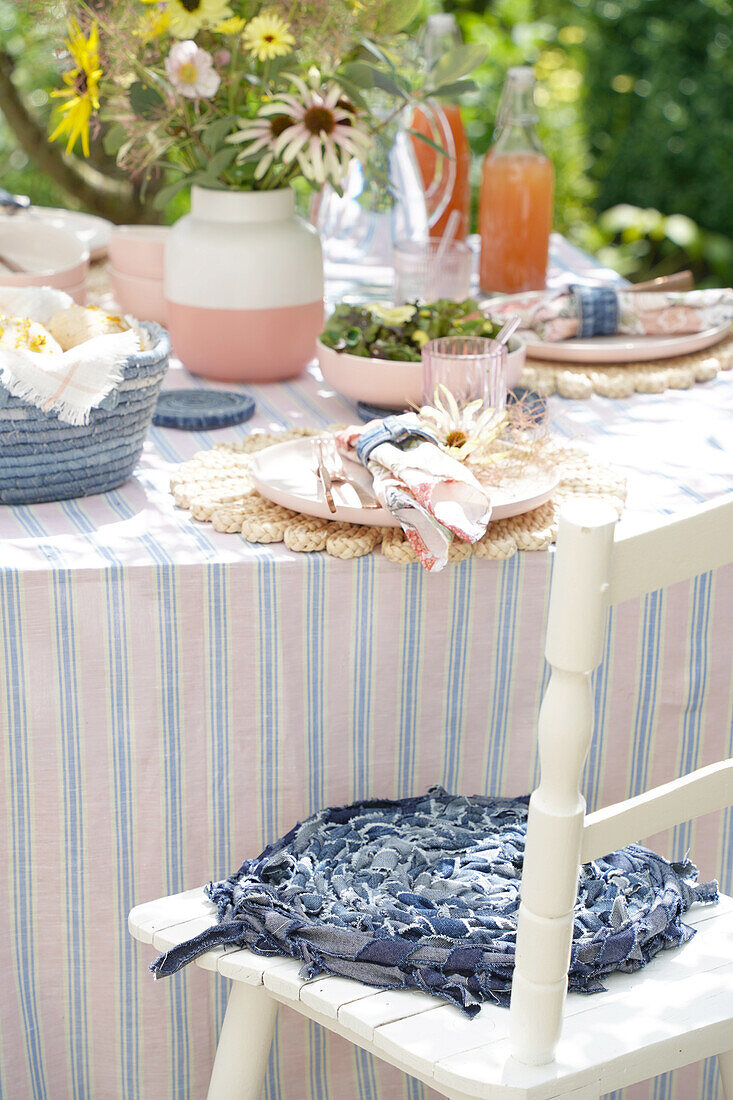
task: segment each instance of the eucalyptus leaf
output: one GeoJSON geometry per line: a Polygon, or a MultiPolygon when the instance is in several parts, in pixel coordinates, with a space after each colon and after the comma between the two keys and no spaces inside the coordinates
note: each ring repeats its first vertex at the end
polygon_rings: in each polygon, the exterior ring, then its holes
{"type": "Polygon", "coordinates": [[[483,63],[488,55],[488,47],[477,43],[457,45],[440,57],[434,66],[430,74],[431,83],[436,86],[452,83],[473,72],[477,67],[483,63]]]}
{"type": "Polygon", "coordinates": [[[190,183],[190,177],[184,175],[184,177],[160,189],[156,194],[153,205],[158,210],[162,209],[186,186],[190,183]]]}
{"type": "Polygon", "coordinates": [[[442,146],[441,146],[425,134],[415,129],[408,129],[408,133],[414,137],[422,141],[439,154],[448,158],[449,159],[453,159],[442,146]]]}
{"type": "Polygon", "coordinates": [[[143,118],[156,118],[164,104],[163,97],[157,89],[150,85],[137,81],[131,85],[128,94],[130,105],[135,114],[143,118]]]}
{"type": "Polygon", "coordinates": [[[368,90],[378,88],[398,98],[406,98],[406,90],[397,83],[396,77],[379,69],[375,66],[365,61],[356,61],[345,64],[340,71],[344,74],[345,78],[357,87],[368,90]]]}
{"type": "Polygon", "coordinates": [[[103,146],[106,153],[110,156],[116,156],[128,137],[128,131],[126,127],[120,123],[114,123],[105,134],[103,140],[103,146]]]}
{"type": "Polygon", "coordinates": [[[236,116],[230,115],[210,123],[204,130],[202,136],[202,141],[204,145],[209,151],[213,151],[223,143],[224,139],[233,127],[236,120],[236,116]]]}
{"type": "Polygon", "coordinates": [[[436,98],[448,97],[453,98],[457,97],[467,92],[475,91],[477,86],[473,80],[466,79],[440,84],[439,87],[422,89],[425,95],[436,98]]]}
{"type": "Polygon", "coordinates": [[[227,145],[225,148],[221,149],[212,156],[207,165],[205,174],[208,180],[214,180],[231,165],[237,154],[237,149],[227,145]]]}
{"type": "Polygon", "coordinates": [[[354,105],[363,109],[368,110],[366,101],[357,87],[340,72],[337,76],[339,85],[348,98],[354,105]]]}
{"type": "Polygon", "coordinates": [[[399,0],[383,7],[377,16],[371,23],[370,28],[371,32],[379,36],[392,36],[405,29],[422,11],[422,0],[399,0]]]}

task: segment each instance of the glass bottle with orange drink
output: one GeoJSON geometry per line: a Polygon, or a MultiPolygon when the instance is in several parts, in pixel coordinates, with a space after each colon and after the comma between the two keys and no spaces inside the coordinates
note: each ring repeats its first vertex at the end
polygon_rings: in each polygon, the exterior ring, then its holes
{"type": "MultiPolygon", "coordinates": [[[[459,217],[454,234],[456,240],[465,240],[469,230],[470,208],[470,178],[471,154],[458,103],[439,103],[431,101],[427,104],[428,110],[417,108],[412,119],[412,129],[426,136],[442,148],[448,156],[443,156],[420,138],[412,137],[414,152],[425,190],[429,213],[442,206],[439,216],[431,222],[429,233],[434,238],[442,237],[453,211],[457,211],[459,217]]],[[[426,63],[431,65],[446,52],[463,41],[454,16],[448,13],[438,13],[428,17],[423,47],[426,63]]]]}
{"type": "Polygon", "coordinates": [[[479,231],[481,239],[480,284],[482,291],[511,293],[545,288],[546,273],[552,216],[554,174],[552,164],[544,151],[535,131],[537,115],[534,99],[535,76],[530,67],[516,67],[509,70],[499,106],[494,143],[484,160],[479,201],[479,231]]]}

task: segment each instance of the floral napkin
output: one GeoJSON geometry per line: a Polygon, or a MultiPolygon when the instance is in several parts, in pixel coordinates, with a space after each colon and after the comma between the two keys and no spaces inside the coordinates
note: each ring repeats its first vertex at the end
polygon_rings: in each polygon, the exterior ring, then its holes
{"type": "Polygon", "coordinates": [[[733,320],[733,292],[730,288],[675,292],[654,292],[626,291],[604,286],[576,286],[569,289],[510,296],[495,304],[491,301],[486,308],[492,319],[499,321],[517,314],[522,318],[521,328],[531,330],[544,341],[553,342],[579,337],[619,334],[648,335],[690,334],[733,320]]]}
{"type": "Polygon", "coordinates": [[[445,567],[453,537],[473,543],[483,536],[491,515],[491,504],[485,491],[465,466],[442,451],[436,438],[413,412],[370,422],[363,427],[352,426],[336,434],[337,447],[344,456],[361,461],[372,474],[375,494],[381,505],[397,519],[421,562],[428,571],[437,571],[445,567]]]}

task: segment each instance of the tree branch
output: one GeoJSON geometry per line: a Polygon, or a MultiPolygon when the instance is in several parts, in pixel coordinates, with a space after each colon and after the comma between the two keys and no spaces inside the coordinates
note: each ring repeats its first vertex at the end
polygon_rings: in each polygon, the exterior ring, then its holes
{"type": "Polygon", "coordinates": [[[36,167],[64,189],[78,202],[88,207],[98,214],[119,223],[154,221],[155,214],[142,203],[129,183],[115,180],[87,164],[77,166],[65,156],[60,146],[49,143],[45,131],[27,110],[13,81],[14,64],[12,58],[4,51],[0,49],[0,105],[6,120],[16,139],[36,167]]]}

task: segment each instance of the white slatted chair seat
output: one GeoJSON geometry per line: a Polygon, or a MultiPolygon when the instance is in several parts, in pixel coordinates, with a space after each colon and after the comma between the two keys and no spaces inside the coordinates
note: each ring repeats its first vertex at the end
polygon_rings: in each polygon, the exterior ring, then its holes
{"type": "MultiPolygon", "coordinates": [[[[263,957],[237,947],[211,950],[195,960],[200,967],[258,990],[451,1097],[484,1098],[488,1100],[545,1100],[567,1096],[575,1100],[596,1097],[638,1081],[641,1063],[646,1078],[690,1061],[681,1051],[680,1039],[694,1031],[698,1058],[711,1056],[725,1046],[733,1028],[733,899],[723,894],[717,906],[694,906],[683,919],[699,933],[685,946],[660,953],[649,966],[633,974],[613,974],[604,979],[607,992],[588,995],[569,993],[565,1007],[565,1024],[555,1061],[545,1066],[527,1067],[511,1060],[508,1035],[509,1013],[505,1008],[485,1003],[475,1020],[436,998],[414,990],[380,990],[343,977],[323,976],[308,980],[300,978],[301,962],[279,956],[263,957]],[[633,1029],[627,1028],[630,1015],[636,1023],[633,1029]]],[[[129,914],[130,934],[163,953],[216,924],[215,909],[199,889],[140,905],[129,914]]]]}
{"type": "MultiPolygon", "coordinates": [[[[540,783],[529,804],[510,1010],[486,1003],[472,1021],[453,1006],[420,992],[379,990],[338,976],[302,980],[298,960],[260,956],[237,947],[209,950],[196,963],[233,981],[209,1087],[208,1100],[260,1100],[278,1003],[282,1003],[421,1080],[452,1100],[597,1100],[601,1095],[715,1054],[727,1100],[733,1100],[733,899],[724,896],[716,906],[694,905],[682,918],[699,933],[683,946],[659,953],[649,965],[633,974],[614,973],[603,980],[607,991],[590,995],[567,994],[567,977],[580,865],[643,837],[733,803],[733,758],[587,816],[579,785],[591,738],[593,708],[591,674],[601,661],[609,606],[733,562],[733,499],[731,495],[650,532],[614,538],[615,515],[604,505],[575,505],[561,514],[548,615],[545,653],[553,670],[539,716],[540,783]]],[[[215,923],[215,909],[199,889],[136,907],[128,917],[131,934],[162,953],[195,937],[215,923]]]]}

